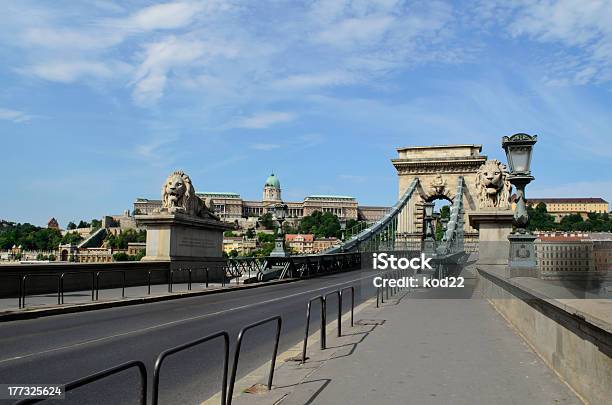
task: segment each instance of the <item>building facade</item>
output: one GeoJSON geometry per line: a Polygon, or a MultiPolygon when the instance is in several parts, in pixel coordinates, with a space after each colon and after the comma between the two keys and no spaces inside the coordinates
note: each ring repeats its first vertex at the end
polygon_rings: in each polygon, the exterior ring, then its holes
{"type": "Polygon", "coordinates": [[[609,213],[609,206],[608,202],[601,198],[529,198],[527,202],[528,205],[534,207],[543,202],[546,206],[548,213],[554,216],[557,223],[565,216],[573,214],[579,214],[586,220],[588,217],[588,213],[609,213]]]}
{"type": "MultiPolygon", "coordinates": [[[[278,177],[272,173],[265,181],[261,201],[245,200],[237,193],[229,192],[202,192],[196,194],[203,199],[212,199],[214,204],[215,212],[223,221],[237,223],[244,228],[254,227],[255,223],[260,216],[272,211],[274,206],[282,200],[281,186],[278,177]]],[[[305,216],[311,215],[314,211],[329,212],[337,215],[342,222],[350,219],[374,222],[382,218],[390,209],[389,207],[373,206],[359,206],[357,200],[352,196],[329,195],[310,195],[300,202],[284,202],[288,207],[287,220],[296,222],[305,216]]],[[[161,201],[138,198],[134,203],[134,213],[141,214],[149,214],[161,208],[161,201]]]]}
{"type": "Polygon", "coordinates": [[[555,232],[539,232],[535,243],[537,259],[541,277],[545,279],[558,279],[565,278],[569,279],[612,278],[612,234],[608,233],[555,232]]]}

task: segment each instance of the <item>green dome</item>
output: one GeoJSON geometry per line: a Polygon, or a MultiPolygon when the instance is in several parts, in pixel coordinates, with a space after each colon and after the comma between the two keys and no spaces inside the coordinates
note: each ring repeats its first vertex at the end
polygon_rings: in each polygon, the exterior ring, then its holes
{"type": "Polygon", "coordinates": [[[271,186],[275,188],[280,189],[280,183],[277,177],[272,173],[267,179],[265,183],[265,186],[271,186]]]}

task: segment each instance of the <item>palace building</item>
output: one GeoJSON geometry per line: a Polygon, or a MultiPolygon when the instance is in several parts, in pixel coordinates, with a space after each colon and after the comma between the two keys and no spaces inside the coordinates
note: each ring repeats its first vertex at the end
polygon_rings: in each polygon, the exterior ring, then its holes
{"type": "MultiPolygon", "coordinates": [[[[282,200],[280,182],[276,174],[271,174],[265,181],[261,201],[245,200],[238,194],[233,192],[202,192],[197,194],[200,198],[205,199],[211,198],[214,203],[215,212],[223,221],[236,223],[245,228],[251,227],[260,216],[272,210],[275,204],[283,202],[288,206],[287,218],[289,222],[298,221],[305,216],[311,215],[314,211],[329,212],[337,216],[342,222],[351,219],[373,222],[378,220],[390,211],[390,207],[374,206],[359,206],[357,201],[354,197],[337,195],[311,195],[298,202],[288,202],[282,200]]],[[[134,213],[139,214],[148,214],[161,207],[161,200],[154,200],[139,198],[134,203],[134,213]]]]}
{"type": "Polygon", "coordinates": [[[557,223],[565,216],[573,214],[579,214],[586,220],[588,217],[588,213],[609,213],[609,206],[608,202],[601,198],[528,198],[527,204],[535,208],[540,203],[545,203],[548,213],[554,216],[557,223]]]}

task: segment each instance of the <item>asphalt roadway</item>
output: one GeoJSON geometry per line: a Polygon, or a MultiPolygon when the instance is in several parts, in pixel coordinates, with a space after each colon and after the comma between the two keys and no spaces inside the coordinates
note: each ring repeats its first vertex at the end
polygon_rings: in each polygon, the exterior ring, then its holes
{"type": "MultiPolygon", "coordinates": [[[[229,331],[232,346],[240,329],[248,324],[276,315],[281,315],[283,321],[279,354],[303,339],[306,306],[310,298],[351,285],[355,287],[355,305],[373,296],[375,291],[371,281],[376,272],[359,270],[289,283],[265,286],[252,289],[131,306],[2,323],[0,327],[0,384],[38,385],[43,384],[62,384],[131,360],[142,360],[149,370],[149,392],[151,386],[153,365],[158,354],[168,349],[222,330],[229,331]]],[[[166,359],[160,381],[160,403],[184,404],[199,403],[221,389],[222,343],[217,340],[178,353],[166,359]]],[[[118,375],[77,390],[65,400],[56,401],[62,404],[124,404],[136,402],[138,378],[136,371],[126,371],[118,375]]],[[[238,379],[271,359],[275,329],[271,324],[248,332],[241,351],[238,379]]],[[[337,301],[331,296],[328,302],[328,321],[336,318],[337,301]]],[[[318,311],[313,311],[311,332],[317,329],[318,311]]]]}

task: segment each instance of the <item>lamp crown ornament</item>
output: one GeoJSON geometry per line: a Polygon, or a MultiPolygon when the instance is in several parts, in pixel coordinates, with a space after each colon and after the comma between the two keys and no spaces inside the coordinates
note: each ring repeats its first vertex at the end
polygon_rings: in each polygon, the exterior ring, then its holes
{"type": "Polygon", "coordinates": [[[502,136],[502,146],[506,153],[510,171],[512,176],[523,175],[530,175],[531,154],[532,152],[533,146],[537,141],[537,135],[531,135],[524,133],[517,133],[512,136],[502,136]]]}
{"type": "Polygon", "coordinates": [[[514,218],[517,233],[523,234],[527,233],[526,228],[529,222],[526,204],[525,188],[534,178],[531,174],[531,168],[530,168],[533,146],[537,141],[537,135],[531,135],[524,133],[517,133],[517,134],[502,137],[502,146],[506,154],[510,170],[510,175],[508,179],[512,185],[516,188],[516,208],[514,218]]]}

